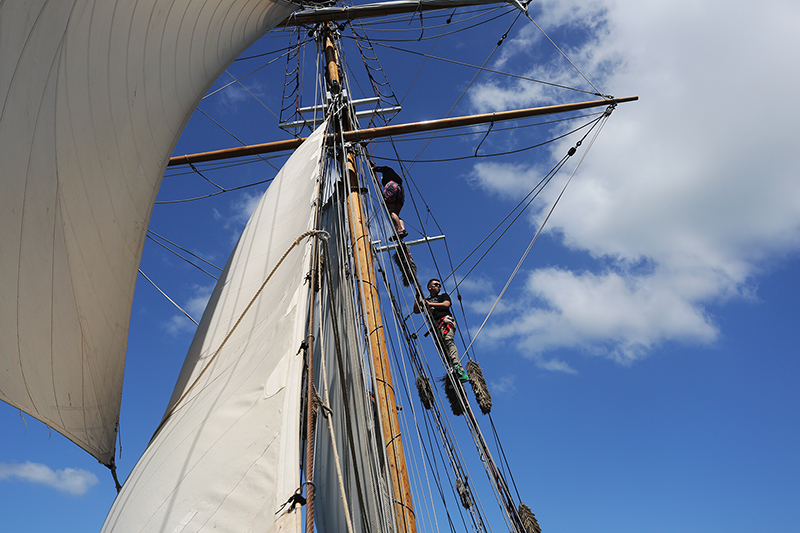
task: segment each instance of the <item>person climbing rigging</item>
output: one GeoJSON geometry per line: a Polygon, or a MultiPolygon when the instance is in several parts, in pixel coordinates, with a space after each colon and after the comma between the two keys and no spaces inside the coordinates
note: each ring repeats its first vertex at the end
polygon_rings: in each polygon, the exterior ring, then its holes
{"type": "Polygon", "coordinates": [[[469,377],[462,367],[454,340],[456,325],[451,312],[451,300],[447,292],[441,292],[441,281],[435,278],[428,281],[427,288],[429,292],[429,296],[414,303],[413,313],[421,313],[426,307],[435,326],[435,331],[440,341],[445,356],[448,362],[455,371],[456,375],[461,382],[469,381],[469,377]]]}
{"type": "MultiPolygon", "coordinates": [[[[408,234],[405,228],[403,220],[399,216],[400,211],[404,203],[404,191],[402,185],[402,179],[391,167],[385,166],[375,166],[374,161],[371,166],[375,172],[381,173],[382,177],[381,183],[383,187],[382,194],[386,206],[396,230],[399,239],[404,239],[408,234]]],[[[392,236],[389,240],[394,240],[396,236],[392,236]]]]}

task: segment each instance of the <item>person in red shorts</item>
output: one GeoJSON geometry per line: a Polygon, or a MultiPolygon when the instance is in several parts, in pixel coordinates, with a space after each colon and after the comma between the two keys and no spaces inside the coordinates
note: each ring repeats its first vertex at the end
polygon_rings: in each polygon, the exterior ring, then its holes
{"type": "MultiPolygon", "coordinates": [[[[381,174],[382,178],[381,182],[383,187],[382,194],[388,211],[395,227],[397,233],[397,237],[401,239],[405,238],[408,234],[403,221],[399,215],[404,203],[404,191],[402,185],[402,179],[391,167],[385,166],[375,166],[373,162],[373,170],[381,174]]],[[[394,240],[395,236],[391,236],[389,240],[394,240]]]]}

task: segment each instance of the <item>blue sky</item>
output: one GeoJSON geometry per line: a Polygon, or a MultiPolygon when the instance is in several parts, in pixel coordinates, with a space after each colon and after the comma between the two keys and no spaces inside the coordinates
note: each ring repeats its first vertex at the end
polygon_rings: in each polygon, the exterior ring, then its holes
{"type": "MultiPolygon", "coordinates": [[[[800,187],[795,129],[800,110],[793,102],[799,79],[800,43],[795,30],[800,8],[795,2],[770,0],[745,10],[717,0],[636,2],[605,0],[591,3],[567,1],[538,3],[531,13],[580,69],[604,93],[641,96],[639,102],[620,105],[589,152],[521,270],[473,346],[494,396],[493,415],[520,492],[546,531],[648,532],[795,531],[800,517],[800,428],[797,411],[800,237],[800,187]]],[[[5,405],[0,411],[4,437],[0,450],[0,531],[97,531],[114,498],[114,488],[107,470],[61,436],[5,405]]],[[[573,143],[574,139],[508,157],[410,165],[409,197],[402,213],[413,237],[437,233],[432,216],[447,236],[451,261],[457,265],[573,143]]],[[[125,479],[158,423],[191,338],[192,326],[141,277],[134,302],[121,421],[120,476],[125,479]]],[[[222,266],[262,185],[196,202],[156,205],[151,229],[222,266]]],[[[573,161],[460,286],[464,306],[456,314],[463,333],[476,331],[577,161],[573,161]]],[[[432,118],[446,114],[475,73],[470,69],[429,59],[415,79],[422,58],[375,47],[396,95],[408,94],[396,123],[432,118]]],[[[520,19],[486,65],[497,70],[588,88],[531,24],[520,19]]],[[[452,114],[456,115],[592,98],[486,73],[477,78],[452,114]]],[[[214,280],[148,241],[141,269],[198,319],[214,280]]],[[[205,100],[199,107],[249,144],[285,138],[268,110],[236,87],[205,100]]],[[[513,20],[513,13],[477,31],[457,35],[437,45],[432,54],[481,65],[513,20]]],[[[237,142],[201,114],[190,122],[175,154],[232,146],[237,142]]],[[[242,81],[267,106],[278,113],[285,60],[273,66],[242,81]]],[[[549,127],[489,134],[480,153],[499,152],[523,147],[554,133],[549,127]]],[[[263,163],[203,172],[210,179],[231,187],[272,178],[276,171],[263,163]]],[[[167,173],[159,201],[209,194],[214,187],[195,175],[167,173]]],[[[473,153],[483,135],[431,142],[421,160],[473,153]]],[[[433,259],[415,250],[421,280],[436,275],[433,259]]],[[[286,37],[270,37],[257,45],[256,53],[285,47],[286,37]]],[[[414,159],[421,143],[397,142],[402,159],[414,159]]],[[[393,152],[388,144],[373,144],[374,156],[390,165],[393,152]]],[[[264,63],[252,60],[234,63],[230,71],[239,76],[264,63]]],[[[441,272],[448,270],[447,250],[439,243],[433,248],[441,272]]],[[[437,29],[420,33],[418,20],[407,27],[414,38],[435,36],[437,29]]],[[[391,45],[430,51],[433,40],[391,45]]],[[[369,34],[377,38],[396,38],[375,28],[369,34]]]]}

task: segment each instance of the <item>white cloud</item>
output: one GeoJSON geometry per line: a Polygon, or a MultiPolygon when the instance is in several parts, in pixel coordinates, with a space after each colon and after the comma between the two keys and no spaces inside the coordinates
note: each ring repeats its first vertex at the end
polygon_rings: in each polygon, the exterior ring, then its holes
{"type": "Polygon", "coordinates": [[[257,192],[253,193],[244,192],[240,197],[231,203],[231,207],[233,211],[232,220],[239,224],[243,225],[247,223],[255,209],[258,205],[264,193],[257,192]]]}
{"type": "Polygon", "coordinates": [[[513,393],[516,389],[514,382],[515,382],[515,375],[508,375],[490,381],[489,385],[489,389],[492,393],[499,394],[513,393]]]}
{"type": "Polygon", "coordinates": [[[622,364],[641,358],[662,341],[677,340],[708,344],[716,339],[717,329],[699,306],[693,304],[694,296],[686,293],[696,286],[688,282],[686,291],[680,291],[678,283],[659,280],[660,272],[642,276],[634,276],[608,272],[598,275],[550,268],[537,270],[530,275],[525,292],[530,303],[527,311],[502,325],[490,328],[485,334],[489,339],[517,338],[521,348],[540,362],[542,354],[548,350],[561,347],[576,348],[591,352],[600,350],[622,364]]]}
{"type": "Polygon", "coordinates": [[[214,219],[220,222],[223,229],[231,231],[230,239],[232,243],[236,243],[241,235],[242,231],[261,200],[264,193],[262,189],[261,191],[251,192],[243,191],[237,198],[230,202],[228,214],[224,214],[215,208],[212,211],[214,219]]]}
{"type": "Polygon", "coordinates": [[[83,495],[93,486],[99,482],[98,478],[91,472],[80,469],[66,468],[55,471],[45,465],[29,462],[22,464],[14,464],[0,463],[0,480],[7,480],[16,479],[44,485],[77,496],[83,495]]]}
{"type": "MultiPolygon", "coordinates": [[[[636,2],[632,0],[610,0],[586,5],[580,2],[544,2],[542,24],[552,26],[573,19],[594,32],[570,55],[603,91],[622,96],[637,94],[642,100],[618,108],[555,212],[548,229],[573,250],[586,252],[598,260],[595,272],[544,269],[531,273],[513,308],[529,308],[501,326],[493,325],[484,334],[496,338],[510,335],[542,365],[546,351],[567,347],[607,356],[624,363],[643,357],[665,341],[711,344],[721,334],[707,307],[733,297],[751,297],[755,278],[768,261],[800,248],[800,155],[795,138],[800,108],[792,103],[800,80],[800,41],[795,26],[800,17],[800,3],[781,0],[769,0],[753,9],[735,9],[720,0],[636,2]]],[[[516,165],[475,165],[475,180],[480,186],[509,198],[540,170],[516,165]]],[[[485,85],[475,92],[473,103],[479,110],[496,101],[501,106],[524,106],[547,96],[512,81],[507,86],[485,85]]],[[[501,59],[507,64],[520,61],[521,54],[509,51],[501,59]]],[[[551,203],[560,190],[556,185],[542,197],[551,203]]],[[[542,216],[540,205],[531,224],[538,226],[542,216]]],[[[525,32],[517,45],[534,39],[525,32]]],[[[552,67],[529,67],[530,74],[552,67]]],[[[564,154],[566,146],[558,146],[553,153],[564,154]]]]}
{"type": "Polygon", "coordinates": [[[251,101],[255,97],[261,99],[268,95],[268,87],[263,84],[253,80],[245,80],[240,83],[232,81],[222,90],[213,95],[215,108],[219,111],[226,111],[229,113],[238,113],[242,103],[251,101]]]}

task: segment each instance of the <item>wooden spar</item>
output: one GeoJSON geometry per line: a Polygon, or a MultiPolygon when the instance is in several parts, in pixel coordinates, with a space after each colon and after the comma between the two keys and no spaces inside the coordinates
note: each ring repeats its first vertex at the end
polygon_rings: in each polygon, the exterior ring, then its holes
{"type": "Polygon", "coordinates": [[[463,7],[499,3],[510,3],[505,0],[397,0],[399,1],[354,6],[321,8],[312,10],[295,12],[277,26],[282,27],[307,25],[324,22],[331,22],[383,16],[397,14],[463,7]]]}
{"type": "MultiPolygon", "coordinates": [[[[344,131],[344,139],[348,141],[357,141],[411,133],[415,133],[518,119],[536,116],[569,112],[607,105],[614,105],[638,100],[638,96],[627,97],[583,102],[482,114],[379,127],[360,130],[344,131]]],[[[306,138],[300,138],[274,142],[173,157],[169,161],[168,166],[220,160],[297,149],[306,138]]]]}

